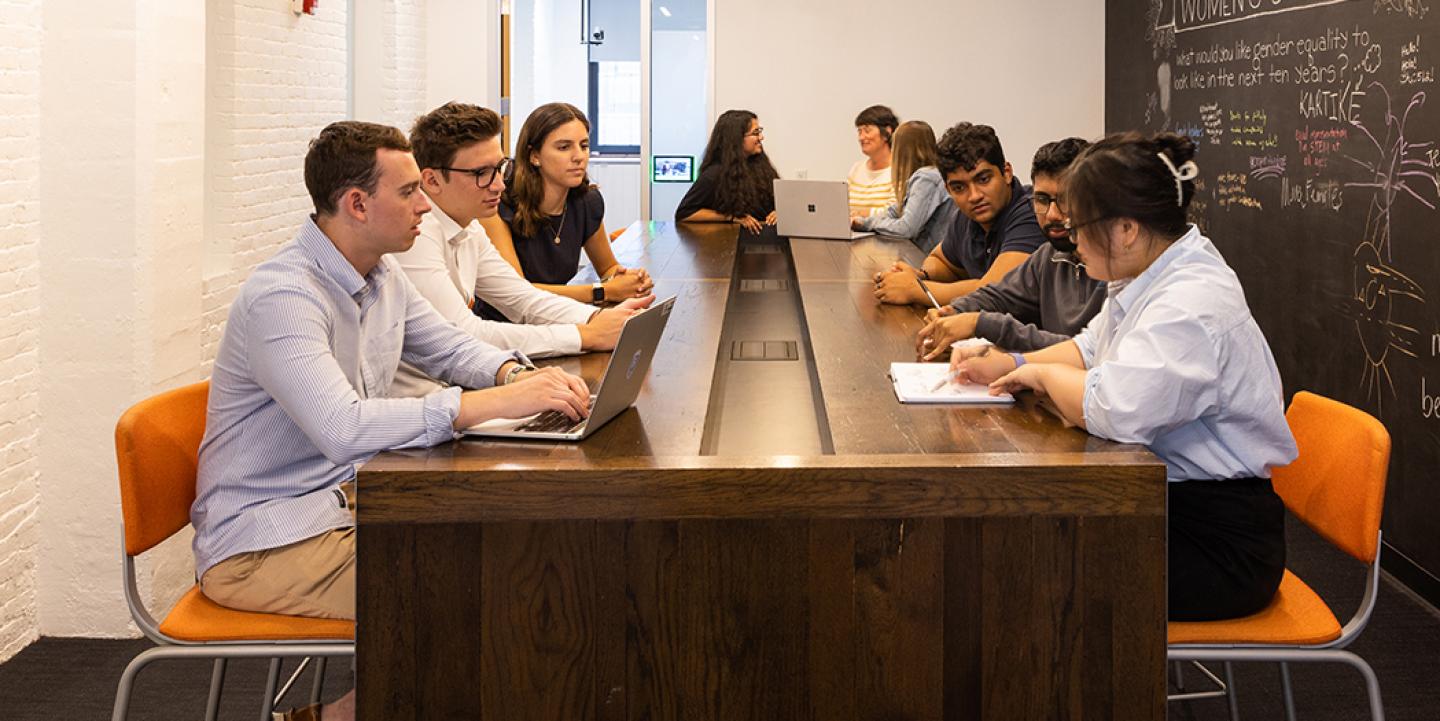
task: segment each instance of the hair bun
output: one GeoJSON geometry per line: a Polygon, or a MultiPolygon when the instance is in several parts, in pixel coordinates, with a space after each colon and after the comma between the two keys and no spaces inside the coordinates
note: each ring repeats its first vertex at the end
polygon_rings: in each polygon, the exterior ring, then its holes
{"type": "Polygon", "coordinates": [[[1176,167],[1194,159],[1197,149],[1195,143],[1188,137],[1168,132],[1155,134],[1153,140],[1159,151],[1163,152],[1172,159],[1176,167]]]}

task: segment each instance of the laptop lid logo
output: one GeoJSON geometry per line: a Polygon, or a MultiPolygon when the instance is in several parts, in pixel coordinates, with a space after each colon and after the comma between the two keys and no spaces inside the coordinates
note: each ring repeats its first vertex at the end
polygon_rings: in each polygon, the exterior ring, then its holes
{"type": "Polygon", "coordinates": [[[633,355],[625,374],[626,379],[630,380],[640,361],[643,354],[643,350],[637,350],[633,355]]]}
{"type": "Polygon", "coordinates": [[[807,208],[808,212],[812,213],[816,212],[816,206],[813,204],[807,204],[807,208]]]}

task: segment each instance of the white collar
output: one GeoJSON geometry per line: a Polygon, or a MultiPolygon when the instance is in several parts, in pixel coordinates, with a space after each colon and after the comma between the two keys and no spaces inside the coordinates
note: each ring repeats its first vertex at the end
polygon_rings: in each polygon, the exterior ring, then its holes
{"type": "Polygon", "coordinates": [[[427,195],[432,207],[430,214],[438,223],[441,237],[450,245],[458,245],[467,239],[478,230],[479,226],[478,220],[474,220],[466,226],[462,227],[446,213],[427,195]]]}

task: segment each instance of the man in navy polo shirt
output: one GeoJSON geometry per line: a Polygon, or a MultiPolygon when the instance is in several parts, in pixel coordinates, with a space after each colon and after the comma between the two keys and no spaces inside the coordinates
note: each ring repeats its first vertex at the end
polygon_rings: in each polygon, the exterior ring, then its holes
{"type": "Polygon", "coordinates": [[[946,131],[938,146],[937,168],[946,179],[946,188],[960,211],[944,241],[935,248],[918,269],[902,261],[875,275],[875,297],[884,303],[907,304],[930,302],[916,278],[924,279],[938,301],[944,304],[1000,279],[1020,265],[1045,241],[1030,205],[1030,194],[1014,176],[992,127],[963,122],[946,131]]]}

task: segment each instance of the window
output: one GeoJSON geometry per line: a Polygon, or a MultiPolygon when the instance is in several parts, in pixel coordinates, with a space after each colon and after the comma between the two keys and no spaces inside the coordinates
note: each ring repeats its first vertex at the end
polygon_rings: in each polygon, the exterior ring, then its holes
{"type": "Polygon", "coordinates": [[[605,154],[638,154],[640,150],[641,129],[641,69],[638,61],[590,61],[589,100],[588,114],[591,120],[591,143],[593,151],[605,154]]]}

